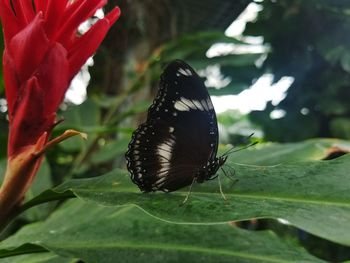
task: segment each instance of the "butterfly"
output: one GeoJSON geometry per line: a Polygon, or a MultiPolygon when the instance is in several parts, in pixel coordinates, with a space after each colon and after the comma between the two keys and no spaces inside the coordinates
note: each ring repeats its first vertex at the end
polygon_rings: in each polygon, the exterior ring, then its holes
{"type": "Polygon", "coordinates": [[[175,191],[186,186],[192,186],[195,182],[199,183],[216,178],[218,169],[227,161],[227,155],[217,157],[218,143],[218,128],[216,114],[211,100],[203,81],[191,67],[183,61],[176,60],[168,64],[161,76],[158,92],[154,101],[148,110],[147,120],[139,126],[133,134],[126,153],[127,167],[131,175],[132,181],[139,187],[142,192],[162,191],[167,192],[175,191]]]}

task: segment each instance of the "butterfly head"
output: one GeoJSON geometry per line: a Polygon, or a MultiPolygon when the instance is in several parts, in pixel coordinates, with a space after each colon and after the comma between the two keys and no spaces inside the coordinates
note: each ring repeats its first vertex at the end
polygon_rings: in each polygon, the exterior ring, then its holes
{"type": "Polygon", "coordinates": [[[226,162],[227,158],[227,156],[220,156],[222,157],[215,158],[210,162],[209,162],[207,166],[204,166],[199,172],[198,170],[197,178],[197,182],[200,183],[201,183],[206,180],[211,180],[217,177],[216,172],[217,174],[218,169],[226,162]]]}
{"type": "Polygon", "coordinates": [[[225,163],[228,157],[229,156],[221,156],[218,158],[216,158],[216,161],[219,169],[224,163],[225,163]]]}

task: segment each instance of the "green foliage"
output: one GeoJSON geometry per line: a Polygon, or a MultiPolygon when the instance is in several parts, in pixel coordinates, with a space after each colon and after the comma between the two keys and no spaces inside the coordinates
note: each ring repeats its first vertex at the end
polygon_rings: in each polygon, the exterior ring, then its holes
{"type": "Polygon", "coordinates": [[[235,184],[221,174],[221,181],[227,201],[221,196],[217,180],[211,181],[196,185],[187,203],[182,204],[187,193],[187,189],[168,194],[160,193],[142,194],[130,180],[127,171],[118,169],[98,177],[68,181],[49,191],[45,191],[25,204],[25,210],[51,200],[63,200],[76,195],[80,201],[70,202],[60,208],[48,219],[43,223],[30,225],[0,244],[0,256],[19,255],[24,253],[49,251],[72,258],[80,258],[87,262],[99,262],[106,254],[112,263],[116,258],[141,262],[150,257],[155,260],[164,261],[165,256],[171,260],[182,259],[188,262],[198,262],[204,256],[213,261],[230,262],[317,262],[316,258],[311,257],[291,243],[290,239],[280,240],[270,233],[261,233],[242,230],[227,224],[232,221],[238,222],[256,218],[285,219],[292,225],[307,232],[339,244],[350,245],[350,235],[348,224],[350,219],[349,194],[349,179],[348,175],[350,160],[348,155],[329,161],[319,161],[328,158],[333,151],[341,151],[350,147],[349,142],[337,140],[312,140],[306,142],[286,144],[263,144],[231,155],[228,166],[223,168],[228,172],[235,170],[235,178],[239,180],[235,184]]]}
{"type": "Polygon", "coordinates": [[[271,105],[261,112],[255,112],[251,114],[251,120],[263,127],[267,140],[280,141],[295,141],[313,137],[332,137],[349,138],[348,127],[350,108],[348,101],[349,95],[350,72],[349,68],[350,58],[349,39],[346,33],[349,27],[350,22],[345,2],[339,1],[304,1],[296,0],[290,1],[282,0],[280,1],[266,1],[262,3],[263,8],[256,21],[247,25],[244,35],[264,36],[264,42],[270,45],[271,50],[263,64],[264,71],[273,73],[276,82],[283,76],[291,76],[295,79],[288,91],[286,98],[277,105],[271,105]],[[271,121],[270,113],[276,109],[284,110],[287,114],[282,118],[271,121]]]}
{"type": "MultiPolygon", "coordinates": [[[[256,233],[240,229],[228,224],[204,225],[193,225],[173,224],[155,219],[134,206],[110,207],[88,205],[80,201],[75,200],[65,204],[45,222],[26,227],[12,237],[1,244],[0,257],[9,254],[23,254],[20,245],[25,244],[34,244],[57,254],[72,257],[80,258],[85,262],[114,262],[118,261],[129,262],[175,262],[179,261],[190,262],[242,262],[323,262],[308,254],[304,250],[282,241],[270,232],[264,232],[256,233]]],[[[37,247],[33,246],[33,252],[37,252],[37,247]]]]}
{"type": "Polygon", "coordinates": [[[219,114],[217,114],[217,119],[219,124],[220,138],[220,142],[225,143],[233,143],[234,145],[239,144],[243,144],[247,143],[247,139],[253,132],[255,137],[261,137],[261,132],[257,126],[252,124],[249,119],[247,115],[242,115],[239,111],[230,110],[219,114]]]}
{"type": "MultiPolygon", "coordinates": [[[[234,184],[222,175],[223,190],[228,199],[225,203],[220,194],[217,180],[194,187],[189,203],[179,207],[187,193],[187,188],[168,195],[160,193],[140,195],[136,186],[131,183],[127,172],[119,171],[112,172],[100,177],[67,182],[55,189],[54,192],[65,193],[69,190],[84,200],[110,206],[137,205],[155,216],[169,221],[206,223],[215,223],[232,220],[237,221],[249,218],[283,218],[298,227],[321,237],[340,243],[350,245],[350,234],[347,223],[350,218],[350,208],[347,203],[350,197],[347,191],[349,183],[348,173],[350,161],[349,156],[330,161],[300,162],[300,156],[298,163],[284,164],[283,159],[291,159],[290,156],[307,155],[312,159],[316,155],[326,157],[327,145],[335,144],[330,142],[317,141],[312,143],[285,146],[271,145],[255,150],[249,148],[250,161],[246,166],[243,158],[237,153],[228,163],[227,171],[235,170],[238,181],[234,184]],[[261,152],[265,152],[265,158],[263,162],[259,159],[261,152]],[[236,158],[243,163],[238,163],[231,161],[236,158]],[[337,230],[333,227],[337,223],[337,230]],[[314,217],[318,218],[316,223],[314,217]]],[[[39,197],[45,199],[45,196],[39,197]]]]}
{"type": "MultiPolygon", "coordinates": [[[[254,78],[262,72],[255,64],[262,54],[230,54],[223,56],[217,56],[208,58],[206,54],[208,50],[212,45],[217,43],[246,45],[246,43],[238,39],[226,36],[223,32],[211,31],[213,32],[201,32],[183,36],[169,43],[164,45],[160,54],[154,58],[156,62],[166,63],[174,59],[182,58],[197,70],[204,69],[209,66],[219,65],[223,74],[231,79],[230,83],[224,87],[219,89],[212,87],[208,87],[211,95],[221,96],[222,95],[237,94],[249,87],[252,83],[254,78]]],[[[160,73],[160,68],[158,68],[158,77],[160,73]]]]}
{"type": "MultiPolygon", "coordinates": [[[[56,254],[48,252],[40,252],[42,253],[33,254],[29,254],[16,256],[12,256],[7,258],[0,259],[2,263],[71,263],[78,262],[78,260],[75,260],[70,258],[57,256],[56,254]]],[[[32,252],[33,250],[29,250],[28,252],[32,252]]],[[[34,250],[36,252],[39,252],[35,250],[34,250]]]]}

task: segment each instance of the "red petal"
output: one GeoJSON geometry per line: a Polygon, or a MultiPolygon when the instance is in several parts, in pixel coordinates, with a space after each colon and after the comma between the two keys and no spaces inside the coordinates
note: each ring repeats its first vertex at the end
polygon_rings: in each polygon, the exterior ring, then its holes
{"type": "Polygon", "coordinates": [[[105,17],[105,19],[107,19],[109,21],[110,25],[113,25],[120,16],[121,12],[120,8],[118,7],[116,7],[110,11],[105,17]]]}
{"type": "Polygon", "coordinates": [[[34,19],[35,15],[32,4],[32,1],[24,0],[12,0],[11,2],[16,14],[17,19],[19,20],[22,25],[23,26],[27,25],[30,21],[34,19]]]}
{"type": "Polygon", "coordinates": [[[33,73],[44,57],[49,45],[49,41],[47,38],[43,29],[43,21],[39,13],[32,22],[19,33],[12,38],[8,47],[8,55],[12,57],[18,76],[18,80],[22,82],[28,79],[33,73]]]}
{"type": "Polygon", "coordinates": [[[46,10],[48,5],[47,4],[48,0],[34,0],[34,4],[37,14],[40,10],[41,11],[44,13],[42,14],[46,14],[46,10]]]}
{"type": "Polygon", "coordinates": [[[67,53],[63,46],[58,43],[54,43],[49,49],[40,65],[35,73],[37,77],[40,87],[43,87],[44,101],[45,101],[44,110],[46,114],[51,114],[57,111],[57,109],[63,98],[65,93],[69,86],[69,65],[67,59],[67,53]]]}
{"type": "Polygon", "coordinates": [[[116,7],[103,19],[96,22],[85,34],[75,41],[74,45],[70,48],[68,56],[70,67],[70,78],[74,77],[88,58],[92,56],[103,40],[111,25],[119,18],[120,14],[120,8],[116,7]]]}
{"type": "Polygon", "coordinates": [[[55,40],[61,43],[69,50],[69,45],[72,41],[72,37],[76,36],[78,26],[92,16],[96,11],[98,9],[102,7],[106,4],[106,0],[90,0],[88,1],[84,1],[81,5],[77,7],[74,11],[67,19],[61,28],[53,38],[55,40]]]}
{"type": "Polygon", "coordinates": [[[68,3],[65,10],[64,19],[67,20],[70,18],[75,11],[75,10],[80,7],[79,6],[83,4],[84,1],[87,1],[85,0],[75,0],[74,2],[70,1],[69,5],[68,3]]]}
{"type": "Polygon", "coordinates": [[[1,189],[1,202],[0,204],[1,216],[5,215],[10,213],[11,209],[16,206],[20,205],[23,200],[24,196],[31,184],[40,165],[43,156],[36,156],[35,153],[37,150],[42,148],[47,140],[48,133],[44,133],[34,144],[23,148],[22,150],[15,155],[9,156],[4,180],[1,189]]]}
{"type": "Polygon", "coordinates": [[[70,68],[70,78],[74,77],[88,58],[92,56],[103,40],[110,27],[108,20],[104,19],[101,19],[92,26],[88,32],[78,39],[69,51],[68,57],[70,68]]]}
{"type": "Polygon", "coordinates": [[[45,115],[44,106],[44,97],[43,92],[37,80],[34,76],[24,84],[26,85],[21,89],[22,93],[20,97],[22,99],[16,102],[16,106],[12,123],[10,123],[10,129],[8,145],[8,154],[11,156],[21,151],[24,146],[33,145],[44,132],[50,130],[50,128],[54,122],[54,117],[45,115]]]}
{"type": "Polygon", "coordinates": [[[16,34],[22,29],[22,25],[20,24],[13,11],[9,1],[0,0],[0,13],[2,25],[4,33],[5,46],[7,46],[12,37],[16,34]]]}
{"type": "Polygon", "coordinates": [[[16,99],[18,96],[18,92],[20,85],[20,84],[17,77],[16,71],[12,57],[8,55],[7,49],[5,49],[3,56],[3,72],[5,84],[6,97],[7,99],[9,114],[9,119],[11,123],[12,118],[12,114],[14,106],[16,99]]]}
{"type": "Polygon", "coordinates": [[[45,24],[45,31],[49,38],[56,32],[58,31],[58,29],[62,23],[63,19],[63,16],[65,12],[68,0],[58,0],[60,1],[54,0],[46,0],[47,2],[47,8],[44,14],[45,24]]]}

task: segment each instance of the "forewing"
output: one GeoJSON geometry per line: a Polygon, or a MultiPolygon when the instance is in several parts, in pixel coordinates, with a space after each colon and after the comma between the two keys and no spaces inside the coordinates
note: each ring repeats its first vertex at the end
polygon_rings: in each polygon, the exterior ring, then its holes
{"type": "Polygon", "coordinates": [[[180,60],[175,60],[167,66],[162,75],[157,96],[148,113],[148,120],[153,120],[166,122],[175,130],[174,135],[179,138],[177,146],[179,154],[187,149],[193,152],[192,157],[198,157],[192,160],[195,165],[203,163],[203,159],[207,160],[215,157],[217,152],[218,140],[218,132],[216,116],[210,97],[202,79],[198,75],[188,64],[180,60]],[[193,147],[190,150],[188,143],[193,147]]]}

